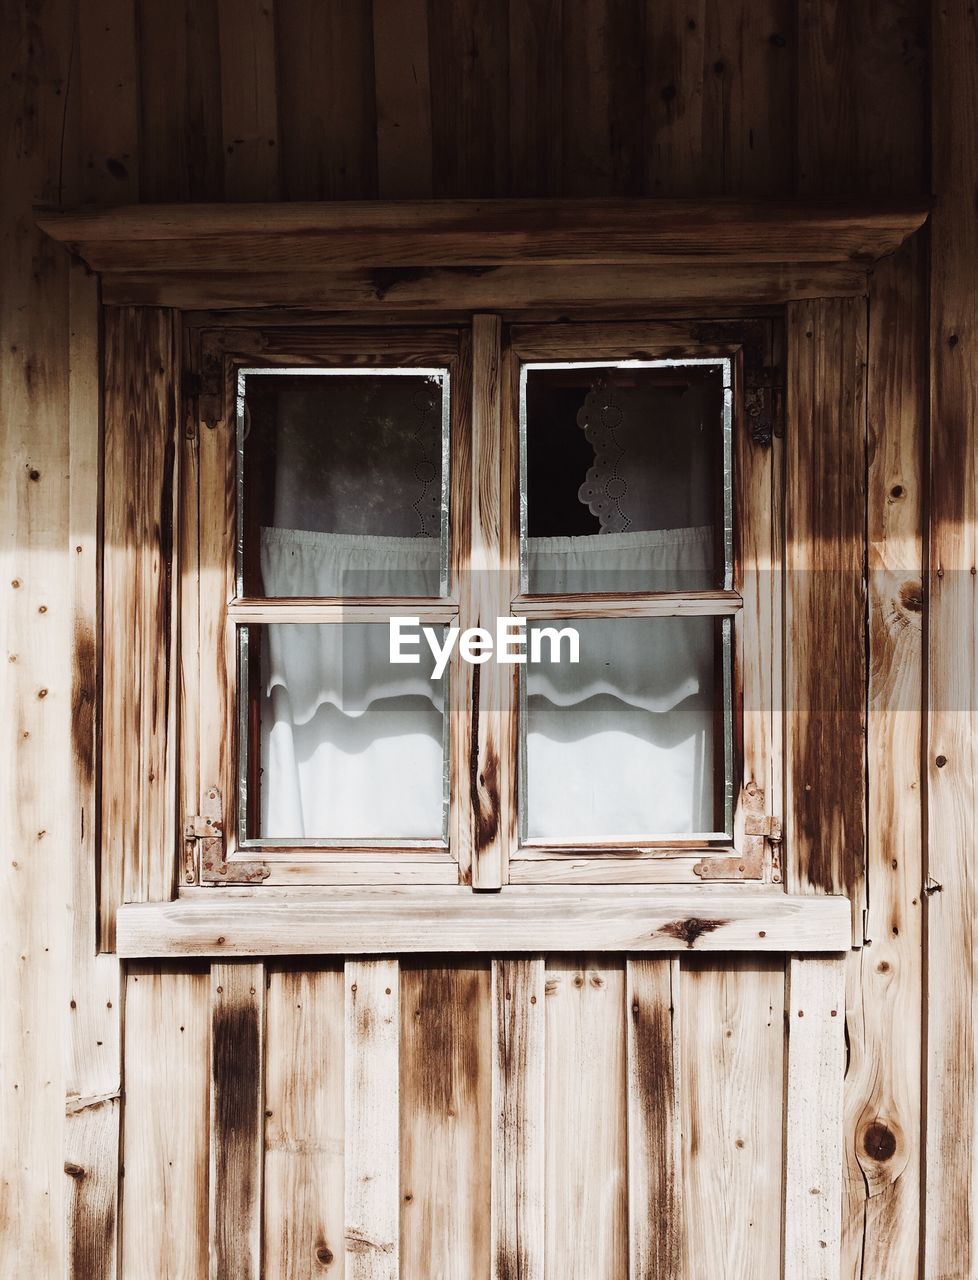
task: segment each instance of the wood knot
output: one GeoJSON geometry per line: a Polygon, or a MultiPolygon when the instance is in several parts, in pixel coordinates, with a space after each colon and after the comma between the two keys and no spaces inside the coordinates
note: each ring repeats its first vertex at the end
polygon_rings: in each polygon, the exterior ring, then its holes
{"type": "Polygon", "coordinates": [[[697,940],[704,934],[708,933],[722,926],[726,922],[716,919],[704,919],[692,917],[687,919],[668,923],[662,927],[661,932],[686,943],[688,947],[692,948],[697,940]]]}
{"type": "Polygon", "coordinates": [[[330,1265],[334,1260],[334,1256],[331,1250],[325,1245],[319,1245],[316,1250],[316,1261],[324,1265],[330,1265]]]}
{"type": "Polygon", "coordinates": [[[921,613],[923,605],[923,595],[922,584],[918,581],[911,581],[903,584],[900,589],[899,595],[902,606],[910,612],[921,613]]]}
{"type": "Polygon", "coordinates": [[[863,1147],[866,1154],[875,1161],[882,1162],[889,1160],[894,1156],[897,1148],[897,1140],[895,1134],[884,1124],[878,1121],[870,1124],[863,1135],[863,1147]]]}
{"type": "Polygon", "coordinates": [[[64,1172],[70,1177],[81,1181],[85,1176],[85,1169],[81,1166],[75,1163],[70,1162],[66,1162],[64,1166],[64,1172]]]}

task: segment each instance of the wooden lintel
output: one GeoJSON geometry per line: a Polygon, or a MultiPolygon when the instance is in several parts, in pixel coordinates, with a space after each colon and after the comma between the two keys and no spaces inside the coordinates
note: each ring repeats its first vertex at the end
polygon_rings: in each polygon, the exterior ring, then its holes
{"type": "Polygon", "coordinates": [[[849,946],[849,904],[843,897],[754,894],[743,888],[727,893],[636,886],[549,886],[507,887],[497,894],[476,894],[466,887],[395,887],[347,890],[282,898],[231,898],[228,892],[170,902],[125,905],[118,913],[118,946],[121,957],[226,956],[301,954],[385,955],[428,952],[435,943],[439,950],[468,953],[575,951],[585,939],[589,952],[722,951],[799,953],[844,951],[849,946]]]}
{"type": "Polygon", "coordinates": [[[290,269],[372,267],[492,266],[510,264],[572,264],[854,262],[866,265],[896,250],[924,221],[928,209],[918,201],[886,204],[727,200],[581,199],[505,199],[385,202],[340,201],[316,203],[127,206],[73,211],[39,211],[38,224],[49,236],[67,245],[95,271],[151,272],[290,269]]]}

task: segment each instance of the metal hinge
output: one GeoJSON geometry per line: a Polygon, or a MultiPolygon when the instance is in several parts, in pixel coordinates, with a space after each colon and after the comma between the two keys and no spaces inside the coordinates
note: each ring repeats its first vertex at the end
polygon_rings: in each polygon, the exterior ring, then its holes
{"type": "Polygon", "coordinates": [[[783,836],[781,820],[775,816],[750,812],[745,816],[743,850],[740,854],[726,854],[704,858],[694,866],[694,873],[703,880],[720,881],[762,880],[780,884],[782,877],[781,855],[783,836]]]}
{"type": "Polygon", "coordinates": [[[745,831],[748,837],[760,837],[766,844],[766,850],[762,847],[762,857],[766,856],[768,860],[766,869],[768,878],[775,883],[780,883],[782,879],[783,824],[780,818],[773,815],[754,816],[748,814],[745,824],[745,831]]]}
{"type": "Polygon", "coordinates": [[[189,884],[244,884],[260,882],[269,877],[270,869],[266,864],[246,861],[227,861],[223,819],[222,797],[219,788],[213,786],[205,789],[201,814],[188,816],[184,829],[184,881],[189,884]]]}

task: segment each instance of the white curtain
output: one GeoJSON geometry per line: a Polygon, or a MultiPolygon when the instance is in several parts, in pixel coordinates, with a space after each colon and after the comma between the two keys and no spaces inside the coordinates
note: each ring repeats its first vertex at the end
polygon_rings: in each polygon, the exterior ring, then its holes
{"type": "MultiPolygon", "coordinates": [[[[527,666],[526,798],[528,835],[583,841],[610,835],[686,833],[714,829],[713,733],[714,621],[706,617],[575,622],[580,635],[580,662],[527,666]]],[[[386,623],[342,626],[279,625],[267,628],[262,649],[262,766],[261,835],[284,838],[429,838],[442,833],[444,788],[444,705],[442,684],[432,681],[424,644],[420,666],[390,664],[386,623]]],[[[262,577],[269,596],[315,596],[344,594],[438,594],[439,544],[435,538],[380,537],[268,529],[262,531],[262,577]]],[[[710,579],[714,530],[699,528],[528,540],[530,582],[546,579],[550,590],[581,592],[634,589],[635,574],[648,575],[656,590],[694,589],[710,579]]]]}

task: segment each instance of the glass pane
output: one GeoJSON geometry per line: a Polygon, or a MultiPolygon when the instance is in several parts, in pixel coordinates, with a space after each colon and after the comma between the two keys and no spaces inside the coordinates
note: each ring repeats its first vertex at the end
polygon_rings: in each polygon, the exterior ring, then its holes
{"type": "Polygon", "coordinates": [[[535,593],[647,592],[708,590],[722,587],[729,578],[731,552],[730,363],[724,360],[526,365],[521,374],[521,416],[523,590],[535,593]]]}
{"type": "Polygon", "coordinates": [[[243,595],[277,597],[370,596],[436,596],[445,593],[448,555],[447,462],[450,378],[446,370],[291,370],[242,371],[239,377],[239,589],[243,595]]]}
{"type": "Polygon", "coordinates": [[[271,624],[240,629],[241,727],[241,830],[250,836],[287,842],[434,840],[445,839],[447,797],[445,679],[431,680],[433,661],[423,645],[418,665],[391,664],[387,623],[271,624]]]}
{"type": "Polygon", "coordinates": [[[531,659],[523,670],[522,819],[524,837],[575,842],[729,834],[732,802],[732,754],[730,720],[730,619],[695,617],[563,621],[531,624],[531,659]],[[533,634],[544,628],[572,628],[579,636],[579,661],[569,662],[569,639],[562,642],[558,661],[542,636],[538,661],[533,662],[533,634]]]}

